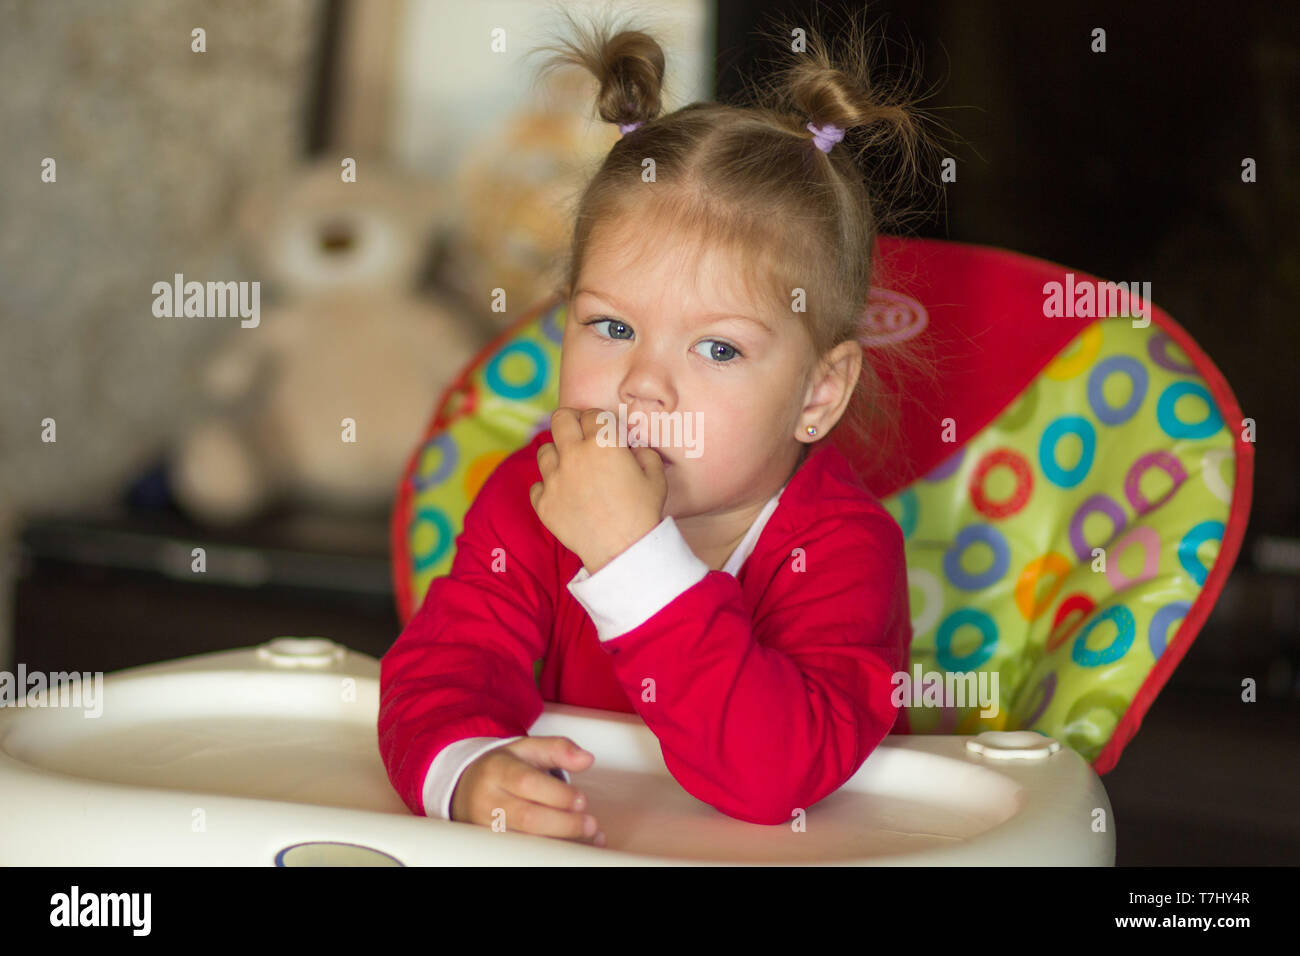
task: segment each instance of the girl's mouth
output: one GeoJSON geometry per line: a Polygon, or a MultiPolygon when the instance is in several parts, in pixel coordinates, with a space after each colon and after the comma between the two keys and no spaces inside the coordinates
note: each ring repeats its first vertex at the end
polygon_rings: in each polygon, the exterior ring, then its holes
{"type": "Polygon", "coordinates": [[[671,467],[673,463],[671,459],[660,449],[656,447],[645,445],[639,442],[629,441],[629,447],[633,448],[640,447],[648,447],[658,455],[665,468],[671,467]]]}

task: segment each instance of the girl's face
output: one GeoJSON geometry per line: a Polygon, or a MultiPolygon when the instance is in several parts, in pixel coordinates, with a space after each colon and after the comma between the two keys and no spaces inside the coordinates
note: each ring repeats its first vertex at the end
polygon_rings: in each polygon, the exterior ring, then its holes
{"type": "Polygon", "coordinates": [[[658,241],[633,227],[610,228],[597,227],[569,305],[564,330],[558,404],[578,409],[599,408],[618,414],[620,403],[626,407],[628,445],[648,444],[661,450],[668,490],[664,513],[678,518],[743,508],[771,497],[791,475],[803,449],[799,438],[810,392],[806,377],[812,361],[811,341],[797,316],[764,316],[733,282],[725,257],[711,253],[692,263],[669,241],[658,241]]]}

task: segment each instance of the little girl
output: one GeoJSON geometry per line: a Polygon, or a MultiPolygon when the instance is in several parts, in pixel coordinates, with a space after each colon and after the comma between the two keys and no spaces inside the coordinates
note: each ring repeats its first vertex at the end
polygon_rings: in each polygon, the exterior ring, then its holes
{"type": "Polygon", "coordinates": [[[880,388],[856,335],[871,280],[870,252],[884,208],[840,142],[850,130],[876,156],[896,130],[909,158],[925,141],[910,111],[870,94],[861,36],[855,32],[848,65],[835,66],[814,33],[760,108],[699,102],[659,117],[664,53],[643,31],[594,32],[552,58],[589,67],[600,82],[598,112],[623,132],[580,200],[567,268],[559,404],[548,429],[499,464],[469,507],[449,575],[433,581],[418,611],[382,661],[379,743],[391,781],[413,813],[490,825],[504,811],[507,829],[605,845],[605,836],[567,772],[590,768],[594,757],[566,738],[526,736],[547,700],[639,714],[658,738],[667,768],[686,791],[730,816],[760,824],[782,824],[845,784],[889,732],[907,730],[891,700],[892,675],[906,669],[911,634],[902,532],[826,437],[839,425],[865,442],[880,388]],[[688,452],[645,423],[677,425],[692,415],[698,447],[688,452]],[[634,423],[624,444],[609,438],[619,408],[634,423]]]}

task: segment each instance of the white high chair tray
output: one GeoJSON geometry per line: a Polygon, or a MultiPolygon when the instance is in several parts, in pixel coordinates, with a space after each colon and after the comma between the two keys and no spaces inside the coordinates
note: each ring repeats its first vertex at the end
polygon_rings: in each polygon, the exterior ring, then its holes
{"type": "Polygon", "coordinates": [[[74,707],[0,707],[0,785],[8,811],[0,817],[0,865],[674,865],[719,864],[951,865],[1114,865],[1114,822],[1104,787],[1082,756],[1039,735],[890,736],[841,789],[808,809],[801,824],[755,825],[728,817],[687,793],[668,773],[655,737],[637,716],[550,703],[529,733],[568,736],[597,757],[591,769],[571,776],[586,794],[608,840],[606,848],[412,815],[389,784],[377,747],[379,661],[318,639],[279,639],[261,647],[210,654],[116,672],[103,677],[101,717],[74,707]]]}

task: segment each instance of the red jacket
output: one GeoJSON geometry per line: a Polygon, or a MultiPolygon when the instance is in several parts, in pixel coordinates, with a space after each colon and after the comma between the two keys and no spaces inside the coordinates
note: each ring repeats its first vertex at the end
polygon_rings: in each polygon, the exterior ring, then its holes
{"type": "MultiPolygon", "coordinates": [[[[501,462],[482,487],[466,515],[450,573],[432,581],[421,605],[381,663],[379,745],[391,782],[412,812],[424,815],[423,788],[431,763],[444,747],[463,738],[524,736],[543,710],[543,700],[639,714],[659,741],[667,768],[686,791],[732,817],[764,825],[788,822],[796,808],[809,808],[847,781],[889,732],[907,733],[905,713],[892,704],[893,674],[906,670],[911,633],[903,537],[896,522],[856,479],[843,455],[831,441],[818,442],[792,477],[737,577],[698,562],[701,576],[636,628],[602,640],[591,615],[568,587],[583,566],[541,523],[531,505],[528,488],[540,479],[535,450],[552,439],[548,429],[501,462]],[[643,701],[644,679],[654,678],[654,701],[643,701]],[[545,658],[537,679],[533,662],[545,658]]],[[[670,518],[655,531],[678,535],[670,518]]]]}

